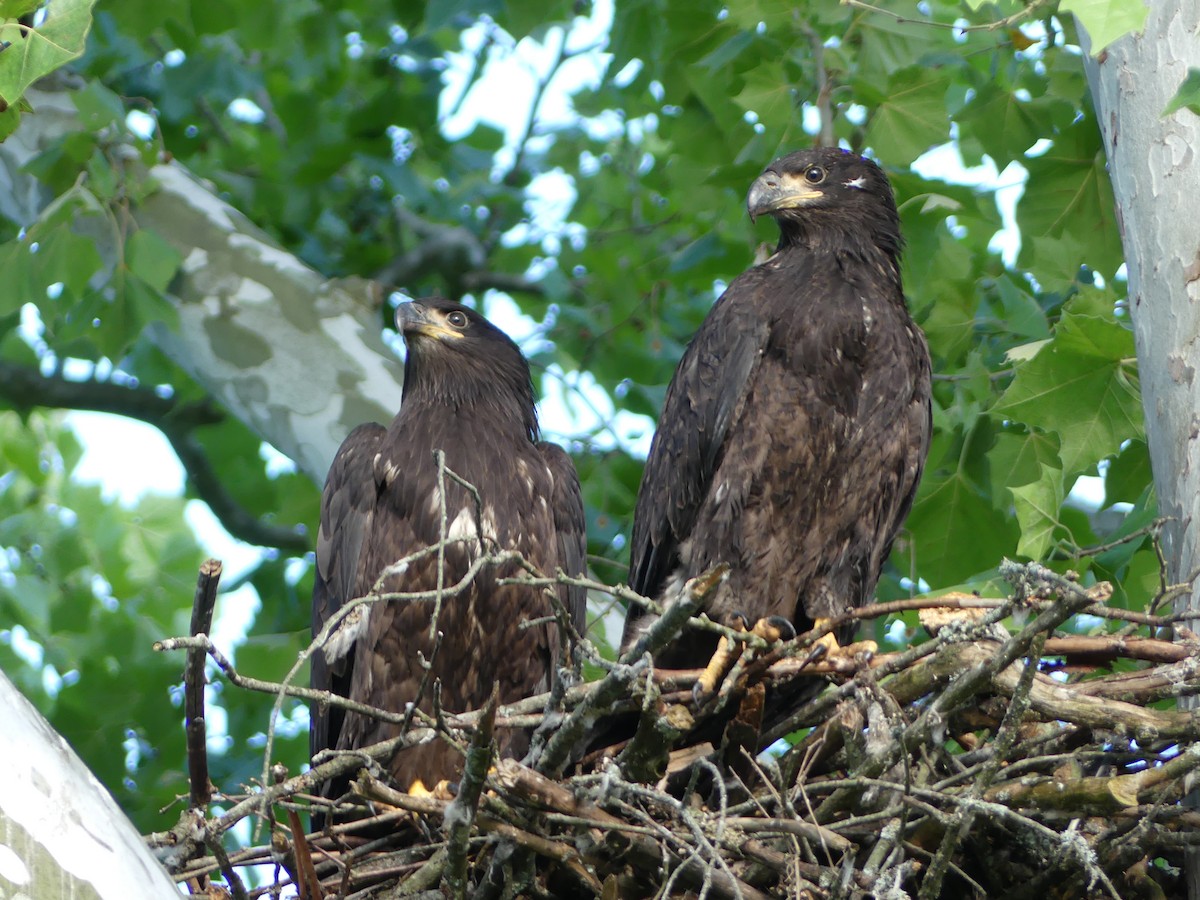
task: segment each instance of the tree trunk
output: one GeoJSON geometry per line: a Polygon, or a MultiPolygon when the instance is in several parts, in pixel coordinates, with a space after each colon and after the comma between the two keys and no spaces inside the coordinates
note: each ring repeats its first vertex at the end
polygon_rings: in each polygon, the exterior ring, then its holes
{"type": "Polygon", "coordinates": [[[0,897],[58,897],[73,900],[137,900],[178,896],[178,889],[151,854],[127,817],[70,747],[0,671],[0,789],[0,897]]]}
{"type": "MultiPolygon", "coordinates": [[[[1128,297],[1135,337],[1147,435],[1160,513],[1170,518],[1162,535],[1170,579],[1177,583],[1193,578],[1200,565],[1200,344],[1200,160],[1200,116],[1186,109],[1162,116],[1190,69],[1200,67],[1200,1],[1152,2],[1143,34],[1124,36],[1086,63],[1087,74],[1108,157],[1128,271],[1128,297]]],[[[1194,631],[1200,626],[1200,590],[1194,587],[1177,602],[1177,608],[1193,613],[1184,623],[1194,631]]],[[[1189,899],[1200,900],[1200,857],[1193,850],[1188,861],[1189,899]]],[[[1083,49],[1091,51],[1087,35],[1082,33],[1083,49]]],[[[1194,696],[1184,704],[1195,706],[1194,696]]]]}
{"type": "MultiPolygon", "coordinates": [[[[1165,117],[1161,115],[1191,68],[1200,68],[1200,0],[1152,4],[1143,35],[1125,35],[1087,63],[1088,76],[1107,151],[1128,270],[1128,297],[1136,343],[1148,442],[1161,514],[1171,518],[1163,533],[1171,579],[1188,580],[1200,564],[1200,343],[1200,173],[1200,117],[1185,108],[1165,117]]],[[[1188,623],[1194,630],[1200,620],[1200,593],[1194,589],[1179,605],[1197,613],[1188,623]]]]}

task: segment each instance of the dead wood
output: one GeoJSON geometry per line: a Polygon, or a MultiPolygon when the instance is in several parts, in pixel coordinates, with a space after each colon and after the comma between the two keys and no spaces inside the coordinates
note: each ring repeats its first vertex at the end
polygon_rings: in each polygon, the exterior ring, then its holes
{"type": "MultiPolygon", "coordinates": [[[[1085,587],[1039,566],[1006,564],[1013,595],[995,600],[958,594],[925,619],[937,633],[912,648],[852,660],[822,658],[811,633],[782,644],[756,643],[722,686],[724,712],[694,705],[691,692],[701,672],[655,670],[652,654],[683,627],[738,634],[695,614],[717,573],[688,587],[687,614],[663,615],[645,647],[616,664],[597,682],[477,712],[414,720],[401,738],[355,753],[328,754],[307,773],[221,799],[225,812],[188,811],[175,830],[148,838],[154,844],[189,842],[198,858],[179,857],[178,881],[225,878],[252,898],[286,887],[296,871],[306,897],[399,896],[621,898],[684,896],[735,898],[967,897],[1182,896],[1176,869],[1200,839],[1200,817],[1180,804],[1200,766],[1200,717],[1164,702],[1200,691],[1200,646],[1189,640],[1166,640],[1149,617],[1108,608],[1105,585],[1085,587]],[[431,738],[450,741],[472,757],[455,800],[405,795],[379,780],[369,763],[431,738]],[[344,810],[357,804],[362,816],[305,837],[296,826],[317,783],[363,767],[344,810]],[[501,760],[487,772],[493,727],[536,727],[545,723],[548,737],[529,761],[501,760]],[[228,876],[239,867],[286,859],[275,884],[246,890],[228,876]],[[268,844],[234,850],[225,832],[248,816],[273,828],[268,844]],[[787,683],[798,678],[831,681],[821,696],[795,709],[777,708],[787,683]],[[633,739],[611,748],[588,747],[615,716],[637,727],[633,739]],[[1079,616],[1098,610],[1123,633],[1078,634],[1079,616]]],[[[347,701],[295,686],[242,679],[202,635],[161,642],[163,649],[205,650],[234,685],[349,706],[347,701]]],[[[939,606],[933,598],[856,610],[855,620],[939,606]]],[[[528,580],[541,585],[569,579],[529,571],[528,580]]],[[[634,603],[626,587],[610,590],[634,603]]]]}

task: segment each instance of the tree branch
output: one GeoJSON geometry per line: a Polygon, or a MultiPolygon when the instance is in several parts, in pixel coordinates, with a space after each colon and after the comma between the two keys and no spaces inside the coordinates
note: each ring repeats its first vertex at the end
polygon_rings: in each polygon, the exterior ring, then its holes
{"type": "Polygon", "coordinates": [[[199,426],[220,424],[226,416],[210,399],[195,402],[182,402],[174,397],[164,397],[155,390],[132,383],[96,379],[73,381],[58,374],[44,375],[35,368],[0,360],[0,395],[18,411],[27,411],[36,407],[85,410],[121,415],[147,423],[159,429],[168,440],[183,466],[192,488],[198,498],[206,503],[232,536],[251,544],[276,548],[295,554],[306,553],[311,545],[308,536],[295,528],[271,525],[250,514],[223,485],[203,447],[192,433],[199,426]]]}

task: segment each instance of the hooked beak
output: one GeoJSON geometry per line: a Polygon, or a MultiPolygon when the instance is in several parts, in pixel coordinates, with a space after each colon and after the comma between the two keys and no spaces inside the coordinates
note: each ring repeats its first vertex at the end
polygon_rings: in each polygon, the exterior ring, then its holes
{"type": "Polygon", "coordinates": [[[747,198],[747,210],[753,222],[761,215],[776,213],[781,210],[802,207],[823,196],[823,192],[804,181],[802,177],[768,170],[758,177],[751,185],[747,198]]]}
{"type": "Polygon", "coordinates": [[[398,331],[407,339],[418,335],[441,340],[462,338],[461,333],[445,326],[432,315],[427,307],[415,301],[401,303],[396,309],[395,318],[398,331]]]}

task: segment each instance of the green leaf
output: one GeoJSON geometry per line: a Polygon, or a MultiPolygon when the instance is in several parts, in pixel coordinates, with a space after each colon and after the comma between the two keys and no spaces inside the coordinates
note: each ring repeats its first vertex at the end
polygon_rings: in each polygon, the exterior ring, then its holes
{"type": "MultiPolygon", "coordinates": [[[[296,661],[300,653],[309,643],[310,635],[307,631],[251,634],[238,645],[237,658],[238,671],[246,676],[268,680],[280,680],[296,661]]],[[[296,683],[306,683],[308,679],[307,669],[297,676],[296,683]]]]}
{"type": "Polygon", "coordinates": [[[1012,159],[1019,158],[1047,132],[1045,117],[1037,114],[1045,104],[1034,101],[1019,99],[1015,92],[990,82],[980,87],[972,101],[955,118],[961,128],[966,129],[1001,169],[1012,159]]]}
{"type": "Polygon", "coordinates": [[[56,0],[47,7],[45,20],[34,29],[14,21],[0,24],[0,45],[9,44],[0,54],[0,100],[10,105],[15,104],[30,84],[82,54],[92,20],[91,9],[96,0],[56,0]]]}
{"type": "Polygon", "coordinates": [[[1039,479],[1046,466],[1058,468],[1060,482],[1062,477],[1056,436],[1032,429],[1026,429],[1023,434],[1014,430],[1004,431],[996,435],[994,443],[987,454],[988,468],[992,498],[997,508],[1006,507],[1009,501],[1009,489],[1015,486],[1026,485],[1039,479]]]}
{"type": "Polygon", "coordinates": [[[1041,464],[1041,477],[1028,484],[1011,488],[1016,516],[1021,529],[1021,536],[1017,546],[1017,553],[1034,560],[1040,560],[1053,544],[1054,529],[1059,526],[1059,512],[1064,496],[1062,468],[1041,464]]]}
{"type": "Polygon", "coordinates": [[[83,293],[91,280],[103,266],[103,261],[96,249],[94,241],[74,233],[66,221],[45,232],[37,233],[37,250],[30,255],[30,261],[34,290],[42,292],[43,296],[30,298],[45,310],[48,302],[43,294],[48,286],[61,281],[68,291],[78,295],[83,293]]]}
{"type": "Polygon", "coordinates": [[[1018,286],[1008,275],[997,280],[996,285],[1001,307],[1003,319],[1008,331],[1015,336],[1040,340],[1050,337],[1050,331],[1045,312],[1032,295],[1018,286]]]}
{"type": "Polygon", "coordinates": [[[784,76],[781,65],[776,64],[767,66],[759,65],[746,74],[744,87],[734,98],[734,102],[744,110],[755,113],[761,122],[779,122],[786,121],[794,115],[796,104],[792,86],[784,76]]]}
{"type": "Polygon", "coordinates": [[[1147,486],[1152,484],[1153,476],[1147,444],[1144,440],[1132,440],[1123,446],[1119,455],[1110,462],[1105,473],[1105,498],[1104,503],[1106,507],[1118,502],[1136,502],[1143,494],[1147,486]]]}
{"type": "Polygon", "coordinates": [[[33,267],[30,250],[30,243],[26,240],[14,240],[0,245],[0,269],[4,274],[5,287],[0,292],[0,315],[19,310],[24,303],[33,301],[36,289],[33,277],[33,267]]]}
{"type": "Polygon", "coordinates": [[[142,229],[132,234],[125,247],[125,262],[129,269],[144,282],[156,291],[165,291],[182,261],[180,254],[169,244],[154,232],[142,229]]]}
{"type": "Polygon", "coordinates": [[[1181,109],[1186,108],[1194,114],[1200,115],[1200,68],[1189,68],[1187,75],[1181,84],[1176,93],[1161,114],[1162,117],[1166,117],[1181,109]]]}
{"type": "Polygon", "coordinates": [[[993,414],[1059,435],[1063,471],[1067,477],[1084,473],[1105,457],[1116,453],[1125,439],[1142,436],[1144,430],[1140,398],[1131,362],[1134,356],[1133,335],[1113,318],[1065,313],[1053,340],[1042,348],[1033,359],[1019,366],[1013,382],[993,409],[993,414]]]}
{"type": "Polygon", "coordinates": [[[20,104],[10,104],[0,111],[0,142],[2,142],[15,131],[20,122],[21,111],[20,104]]]}
{"type": "Polygon", "coordinates": [[[561,0],[550,2],[546,0],[507,0],[504,4],[507,14],[502,23],[511,34],[518,39],[527,35],[540,36],[550,26],[559,22],[569,21],[571,14],[571,5],[561,0]]]}
{"type": "Polygon", "coordinates": [[[1022,233],[1022,247],[1019,263],[1033,268],[1033,273],[1044,285],[1043,268],[1073,278],[1083,263],[1111,278],[1123,261],[1123,250],[1115,218],[1115,204],[1100,134],[1094,119],[1088,115],[1055,138],[1054,144],[1042,155],[1025,161],[1029,176],[1025,192],[1017,206],[1017,221],[1022,233]],[[1046,238],[1064,242],[1054,247],[1040,246],[1046,238]]]}
{"type": "Polygon", "coordinates": [[[89,131],[97,131],[109,125],[124,122],[125,114],[125,107],[119,96],[104,86],[98,81],[91,81],[84,88],[70,93],[70,97],[79,113],[85,129],[89,131]]]}
{"type": "Polygon", "coordinates": [[[982,491],[966,477],[957,473],[942,477],[927,472],[906,525],[915,553],[917,571],[934,587],[964,581],[995,566],[998,559],[1016,545],[1017,529],[1009,516],[994,509],[982,491]]]}
{"type": "Polygon", "coordinates": [[[17,19],[35,11],[42,4],[43,0],[0,0],[0,19],[17,19]]]}
{"type": "Polygon", "coordinates": [[[889,79],[886,97],[878,106],[868,125],[865,141],[883,159],[893,165],[907,165],[932,147],[945,142],[949,137],[949,125],[946,108],[946,94],[950,80],[949,73],[936,69],[910,68],[896,73],[889,79]]]}
{"type": "Polygon", "coordinates": [[[1092,54],[1097,55],[1111,43],[1126,34],[1142,31],[1149,8],[1143,0],[1060,0],[1059,13],[1072,12],[1087,31],[1092,40],[1092,54]]]}

